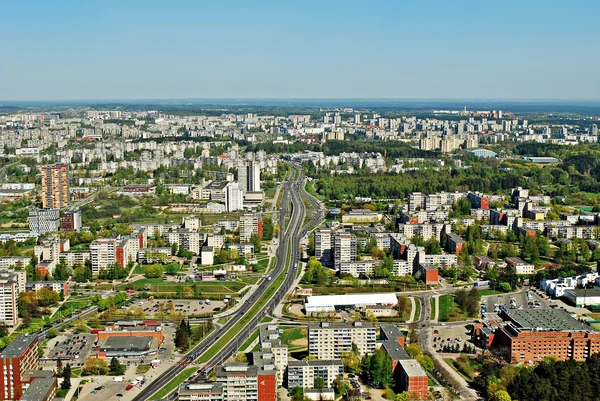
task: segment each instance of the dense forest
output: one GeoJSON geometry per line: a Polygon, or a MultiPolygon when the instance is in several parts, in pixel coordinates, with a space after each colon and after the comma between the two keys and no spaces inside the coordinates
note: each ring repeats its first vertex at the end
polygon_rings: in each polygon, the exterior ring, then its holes
{"type": "MultiPolygon", "coordinates": [[[[399,174],[373,173],[356,169],[357,173],[352,175],[330,175],[328,170],[316,172],[312,167],[307,167],[307,173],[316,178],[316,189],[320,195],[337,200],[347,200],[355,196],[379,198],[405,198],[409,192],[434,193],[440,191],[476,191],[507,194],[512,187],[521,186],[528,188],[531,194],[546,194],[552,196],[569,196],[578,192],[600,193],[600,150],[593,146],[588,146],[564,156],[560,164],[549,166],[541,166],[516,160],[480,160],[468,168],[459,169],[446,167],[435,169],[423,169],[399,174]]],[[[548,154],[534,145],[530,150],[528,143],[518,150],[530,154],[548,154]]]]}
{"type": "Polygon", "coordinates": [[[565,361],[559,361],[551,357],[545,360],[533,368],[522,366],[517,367],[511,366],[503,366],[490,362],[486,363],[479,369],[480,373],[475,379],[475,383],[482,391],[488,395],[488,399],[493,399],[496,392],[506,390],[510,395],[512,400],[525,401],[554,401],[558,400],[581,401],[591,401],[599,399],[600,389],[600,357],[596,355],[585,362],[565,361]]]}

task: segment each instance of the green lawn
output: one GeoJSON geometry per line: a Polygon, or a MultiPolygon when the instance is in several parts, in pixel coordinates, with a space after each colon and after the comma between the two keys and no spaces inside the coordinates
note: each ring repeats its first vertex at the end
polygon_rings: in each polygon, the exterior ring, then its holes
{"type": "Polygon", "coordinates": [[[259,331],[257,330],[255,330],[253,334],[246,340],[240,348],[240,351],[245,352],[250,345],[257,339],[259,335],[259,331]]]}
{"type": "Polygon", "coordinates": [[[503,292],[495,290],[489,289],[483,289],[478,291],[481,296],[487,296],[491,295],[504,294],[503,292]]]}
{"type": "Polygon", "coordinates": [[[308,337],[307,336],[307,329],[302,327],[292,327],[290,328],[285,328],[281,336],[281,343],[290,346],[292,345],[293,341],[308,337]]]}
{"type": "Polygon", "coordinates": [[[147,373],[151,368],[151,366],[147,364],[141,364],[136,367],[136,374],[141,375],[147,373]]]}
{"type": "Polygon", "coordinates": [[[159,400],[163,398],[178,387],[182,383],[188,378],[192,376],[197,370],[197,368],[187,368],[178,375],[164,387],[153,395],[149,400],[159,400]]]}
{"type": "Polygon", "coordinates": [[[415,311],[414,320],[415,322],[419,320],[421,311],[421,304],[419,299],[418,298],[414,298],[415,306],[415,311]]]}
{"type": "Polygon", "coordinates": [[[267,188],[265,190],[265,199],[273,199],[276,191],[277,186],[273,187],[267,188]]]}
{"type": "Polygon", "coordinates": [[[435,318],[436,314],[437,303],[435,301],[435,297],[431,297],[431,319],[435,318]]]}
{"type": "Polygon", "coordinates": [[[449,294],[440,296],[439,301],[440,312],[439,313],[439,322],[448,322],[465,320],[469,318],[458,306],[454,301],[452,294],[449,294]]]}
{"type": "Polygon", "coordinates": [[[439,309],[440,307],[439,316],[439,321],[447,321],[450,314],[455,307],[452,295],[443,295],[439,297],[439,309]]]}

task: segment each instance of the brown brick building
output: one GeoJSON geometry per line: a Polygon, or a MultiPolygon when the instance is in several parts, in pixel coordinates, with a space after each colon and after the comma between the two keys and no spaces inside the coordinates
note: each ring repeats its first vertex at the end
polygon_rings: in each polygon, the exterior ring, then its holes
{"type": "Polygon", "coordinates": [[[530,309],[528,310],[511,310],[502,313],[502,317],[509,322],[497,328],[494,341],[498,346],[503,347],[507,350],[508,358],[511,363],[539,362],[548,356],[553,356],[561,360],[569,360],[584,361],[593,354],[600,353],[600,333],[585,324],[575,319],[566,311],[553,309],[530,309]]]}
{"type": "Polygon", "coordinates": [[[0,381],[0,399],[5,400],[19,400],[23,394],[23,385],[28,380],[24,377],[26,372],[39,369],[38,340],[37,335],[19,335],[5,348],[0,355],[0,364],[3,374],[4,379],[0,381]]]}

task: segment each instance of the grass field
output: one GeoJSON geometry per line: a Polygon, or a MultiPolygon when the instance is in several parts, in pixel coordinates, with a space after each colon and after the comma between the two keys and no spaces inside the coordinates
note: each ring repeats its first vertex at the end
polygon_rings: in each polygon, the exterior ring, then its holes
{"type": "Polygon", "coordinates": [[[259,335],[259,331],[257,330],[255,330],[253,334],[244,342],[240,348],[241,353],[242,352],[245,352],[250,345],[257,339],[259,335]]]}
{"type": "Polygon", "coordinates": [[[192,376],[197,370],[197,368],[187,368],[178,375],[170,382],[164,387],[152,396],[149,400],[159,400],[167,396],[170,392],[174,390],[182,383],[188,378],[192,376]]]}
{"type": "Polygon", "coordinates": [[[436,315],[437,302],[435,301],[435,297],[432,297],[431,300],[431,319],[434,319],[436,315]]]}
{"type": "Polygon", "coordinates": [[[439,314],[439,322],[446,322],[459,321],[464,320],[469,318],[458,306],[454,301],[454,297],[450,294],[439,296],[439,305],[440,309],[439,314]]]}
{"type": "Polygon", "coordinates": [[[419,299],[418,298],[414,298],[415,306],[415,311],[414,320],[415,322],[419,320],[421,311],[421,304],[419,299]]]}
{"type": "Polygon", "coordinates": [[[600,323],[591,323],[590,326],[595,329],[599,331],[600,331],[600,323]]]}
{"type": "Polygon", "coordinates": [[[302,327],[292,327],[290,328],[285,328],[281,336],[281,340],[282,344],[285,344],[289,346],[292,345],[293,341],[305,338],[307,337],[307,329],[302,327]]]}

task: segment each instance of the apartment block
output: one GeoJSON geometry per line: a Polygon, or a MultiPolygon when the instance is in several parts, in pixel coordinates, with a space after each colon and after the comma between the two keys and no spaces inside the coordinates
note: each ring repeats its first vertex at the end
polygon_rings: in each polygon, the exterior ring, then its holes
{"type": "Polygon", "coordinates": [[[2,365],[4,380],[0,380],[0,399],[5,400],[20,400],[24,392],[23,385],[26,381],[25,375],[27,371],[39,370],[38,337],[34,333],[33,335],[18,335],[4,350],[0,355],[0,367],[2,365]]]}
{"type": "Polygon", "coordinates": [[[247,213],[240,216],[239,223],[239,234],[240,242],[250,242],[253,235],[257,235],[262,239],[262,220],[259,214],[251,213],[247,213]]]}
{"type": "Polygon", "coordinates": [[[100,270],[105,269],[116,262],[116,254],[117,240],[112,238],[99,238],[90,243],[91,264],[92,274],[99,274],[100,270]]]}
{"type": "Polygon", "coordinates": [[[353,234],[345,233],[344,232],[335,234],[334,239],[333,245],[334,251],[334,269],[339,270],[342,262],[348,262],[356,260],[357,252],[357,237],[353,234]]]}
{"type": "MultiPolygon", "coordinates": [[[[275,324],[270,324],[266,326],[264,325],[259,326],[260,356],[263,360],[270,360],[275,368],[277,384],[278,386],[282,385],[285,371],[288,366],[288,346],[281,343],[278,326],[275,324]]],[[[256,357],[252,358],[256,361],[256,357]]]]}
{"type": "Polygon", "coordinates": [[[173,231],[164,232],[163,236],[165,243],[172,244],[176,244],[180,248],[198,255],[200,251],[201,246],[204,241],[204,233],[199,232],[184,228],[180,228],[173,231]]]}
{"type": "Polygon", "coordinates": [[[7,326],[12,327],[16,326],[18,323],[18,306],[19,284],[19,277],[14,273],[7,271],[2,271],[0,274],[0,321],[4,321],[7,326]]]}
{"type": "Polygon", "coordinates": [[[81,210],[69,210],[64,213],[62,218],[61,227],[63,231],[80,231],[82,226],[81,210]]]}
{"type": "Polygon", "coordinates": [[[42,182],[41,187],[42,207],[45,209],[59,209],[68,206],[69,200],[68,171],[68,166],[65,164],[54,164],[41,167],[41,175],[42,182]]]}
{"type": "Polygon", "coordinates": [[[338,375],[343,375],[344,371],[342,360],[319,360],[297,361],[290,361],[288,365],[288,388],[300,387],[304,389],[310,389],[315,387],[315,379],[320,378],[324,380],[326,388],[331,388],[334,380],[336,379],[338,375]]]}
{"type": "Polygon", "coordinates": [[[324,265],[328,266],[333,264],[333,253],[332,249],[333,241],[333,235],[332,230],[328,229],[319,229],[314,232],[314,237],[315,255],[316,259],[320,261],[324,265]]]}
{"type": "Polygon", "coordinates": [[[356,344],[361,355],[369,354],[375,351],[376,343],[376,329],[373,325],[360,322],[349,323],[325,322],[318,324],[309,324],[308,331],[309,353],[321,360],[327,360],[340,359],[343,352],[352,350],[352,343],[356,344]]]}
{"type": "Polygon", "coordinates": [[[59,218],[59,209],[55,208],[53,209],[39,209],[30,210],[28,218],[29,228],[30,232],[35,234],[42,235],[47,233],[52,232],[58,231],[60,219],[59,218]]]}
{"type": "Polygon", "coordinates": [[[222,401],[276,401],[276,376],[273,370],[269,371],[260,369],[256,366],[252,366],[242,363],[232,363],[217,368],[216,377],[216,382],[222,384],[222,401]]]}

